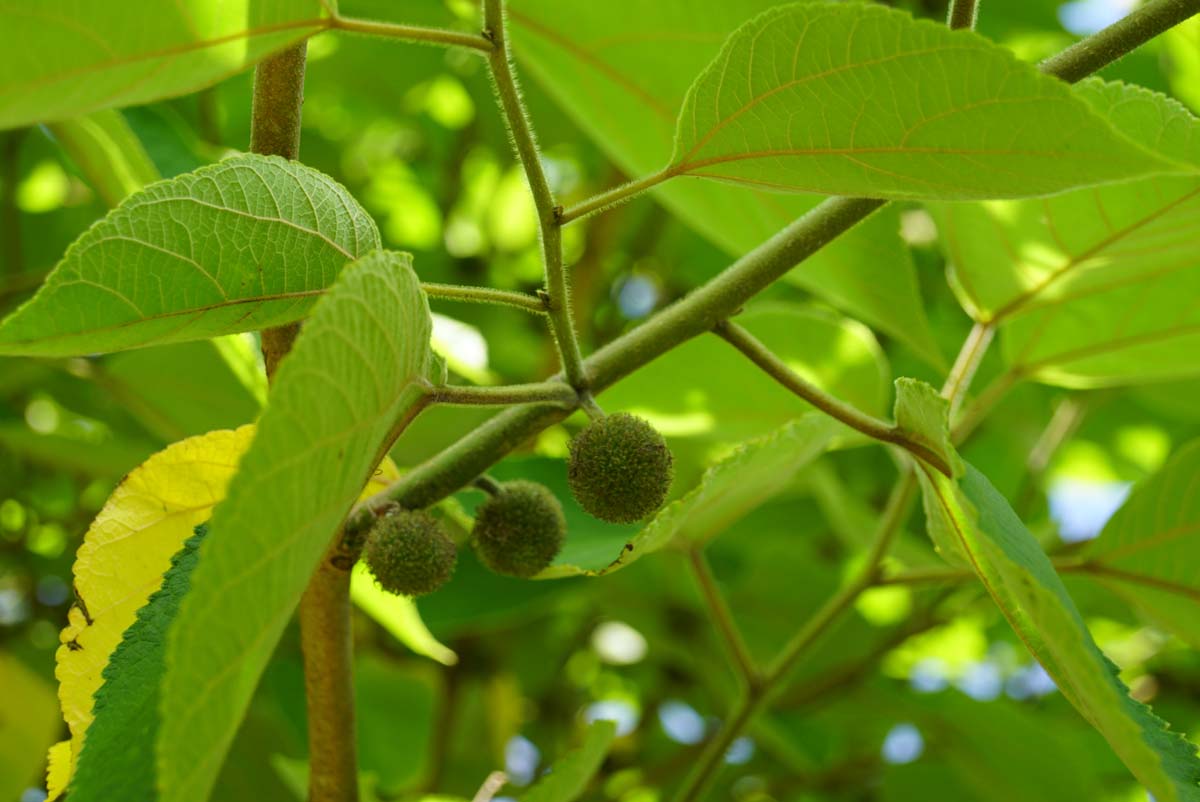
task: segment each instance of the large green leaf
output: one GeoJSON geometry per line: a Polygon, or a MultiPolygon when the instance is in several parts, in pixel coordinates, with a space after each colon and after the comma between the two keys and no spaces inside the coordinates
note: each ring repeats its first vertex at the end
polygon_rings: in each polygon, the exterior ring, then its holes
{"type": "MultiPolygon", "coordinates": [[[[671,157],[677,115],[690,84],[717,52],[723,39],[750,17],[775,5],[774,0],[614,0],[604,3],[563,3],[552,0],[512,0],[510,12],[516,53],[532,73],[620,168],[634,177],[659,170],[671,157]],[[630,33],[630,18],[637,18],[637,33],[630,33]]],[[[804,262],[788,278],[901,341],[935,364],[942,360],[923,310],[911,257],[899,238],[898,211],[886,208],[804,262]]],[[[700,181],[676,181],[657,186],[655,196],[690,226],[736,257],[753,248],[817,204],[818,198],[786,195],[700,181]]]]}
{"type": "Polygon", "coordinates": [[[1096,645],[1075,605],[1039,544],[985,477],[970,465],[959,483],[928,469],[921,470],[927,520],[951,533],[1014,630],[1055,681],[1065,697],[1102,734],[1133,774],[1161,802],[1195,802],[1200,799],[1200,766],[1195,746],[1167,728],[1146,706],[1132,699],[1110,663],[1096,645]]]}
{"type": "Polygon", "coordinates": [[[768,11],[740,28],[691,88],[680,115],[675,152],[666,174],[700,176],[776,190],[902,198],[957,200],[1036,196],[1173,169],[1171,164],[1119,134],[1064,85],[971,31],[950,31],[946,26],[875,5],[799,3],[768,11]]]}
{"type": "Polygon", "coordinates": [[[522,802],[571,802],[581,796],[600,767],[615,737],[616,727],[612,721],[598,720],[589,727],[582,745],[555,763],[549,773],[521,797],[522,802]]]}
{"type": "Polygon", "coordinates": [[[58,356],[119,350],[151,344],[199,339],[282,324],[303,317],[347,262],[379,246],[379,234],[372,220],[341,185],[313,169],[275,157],[245,155],[152,185],[132,196],[75,241],[36,296],[0,324],[0,354],[58,356]]]}
{"type": "Polygon", "coordinates": [[[1115,592],[1160,624],[1175,631],[1200,648],[1200,530],[1200,441],[1195,441],[1179,450],[1157,474],[1136,488],[1122,507],[1109,521],[1099,537],[1091,542],[1079,553],[1080,569],[1089,577],[1115,592]]]}
{"type": "Polygon", "coordinates": [[[52,3],[5,3],[0,9],[4,22],[0,40],[0,129],[73,117],[102,108],[135,105],[198,90],[237,73],[274,52],[325,28],[331,3],[320,0],[275,0],[216,4],[205,0],[183,0],[171,3],[138,3],[116,7],[91,0],[56,0],[52,3]]]}
{"type": "Polygon", "coordinates": [[[315,566],[394,437],[421,405],[424,392],[420,383],[429,367],[430,318],[427,303],[407,256],[376,251],[347,267],[330,293],[320,301],[291,354],[281,364],[256,436],[223,502],[215,508],[188,594],[169,633],[161,706],[162,724],[156,746],[159,787],[181,802],[205,800],[257,681],[315,566]]]}
{"type": "Polygon", "coordinates": [[[1004,355],[1015,371],[1048,383],[1084,387],[1186,377],[1200,370],[1194,355],[1200,344],[1200,312],[1191,301],[1200,290],[1200,180],[1181,177],[1161,177],[1120,185],[1100,187],[1036,201],[946,205],[936,209],[952,271],[952,282],[961,301],[976,319],[1000,324],[1004,355]]]}

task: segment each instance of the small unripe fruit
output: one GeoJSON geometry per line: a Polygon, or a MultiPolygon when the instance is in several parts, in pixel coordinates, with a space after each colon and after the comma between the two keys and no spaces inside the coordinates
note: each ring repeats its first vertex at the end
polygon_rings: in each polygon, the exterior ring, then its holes
{"type": "Polygon", "coordinates": [[[548,488],[535,482],[519,480],[501,484],[498,490],[476,509],[473,537],[477,553],[484,564],[496,573],[523,578],[531,577],[548,567],[560,550],[565,538],[566,522],[560,502],[548,488]]]}
{"type": "Polygon", "coordinates": [[[381,587],[390,593],[407,596],[420,596],[433,592],[446,583],[452,574],[456,563],[456,546],[437,519],[425,511],[396,508],[379,519],[369,533],[364,550],[366,564],[381,587]]]}
{"type": "Polygon", "coordinates": [[[618,523],[636,522],[657,511],[667,496],[673,476],[673,457],[663,437],[645,420],[628,413],[617,413],[590,422],[569,444],[568,477],[572,493],[586,511],[601,520],[618,523]]]}

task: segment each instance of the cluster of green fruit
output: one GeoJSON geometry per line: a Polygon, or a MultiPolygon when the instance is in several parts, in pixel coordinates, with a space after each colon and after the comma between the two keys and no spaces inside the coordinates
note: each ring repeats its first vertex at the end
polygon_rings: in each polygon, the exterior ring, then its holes
{"type": "MultiPolygon", "coordinates": [[[[568,460],[568,480],[573,495],[587,513],[608,522],[631,523],[649,516],[663,504],[672,481],[672,455],[661,435],[647,421],[625,412],[594,419],[571,441],[568,460]]],[[[534,482],[519,480],[500,484],[481,482],[489,497],[477,508],[471,540],[482,563],[499,574],[529,578],[548,567],[560,550],[566,535],[566,522],[561,503],[547,487],[534,482]]],[[[436,590],[448,581],[456,563],[456,545],[437,518],[425,511],[395,507],[380,518],[368,536],[363,557],[382,588],[397,595],[420,596],[436,590]]]]}

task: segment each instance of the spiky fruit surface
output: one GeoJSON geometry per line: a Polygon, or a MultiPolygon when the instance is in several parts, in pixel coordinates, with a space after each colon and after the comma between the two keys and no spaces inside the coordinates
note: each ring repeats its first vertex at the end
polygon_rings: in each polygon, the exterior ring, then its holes
{"type": "Polygon", "coordinates": [[[381,517],[369,534],[364,551],[366,564],[382,588],[397,595],[420,596],[434,591],[446,583],[452,574],[456,563],[456,547],[438,520],[426,512],[398,508],[381,517]]]}
{"type": "Polygon", "coordinates": [[[569,444],[568,477],[572,493],[586,511],[601,520],[619,523],[630,523],[641,520],[659,509],[667,496],[673,476],[673,457],[664,439],[646,420],[628,413],[616,413],[589,423],[569,444]]]}
{"type": "Polygon", "coordinates": [[[517,480],[500,485],[500,492],[491,496],[476,509],[473,537],[477,553],[484,564],[497,573],[524,578],[533,576],[549,566],[561,548],[566,534],[566,521],[560,502],[548,488],[536,482],[517,480]]]}

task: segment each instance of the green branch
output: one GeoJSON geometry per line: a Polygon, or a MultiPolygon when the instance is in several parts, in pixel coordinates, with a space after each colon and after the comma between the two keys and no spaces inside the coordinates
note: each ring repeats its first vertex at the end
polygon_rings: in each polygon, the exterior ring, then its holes
{"type": "Polygon", "coordinates": [[[564,225],[595,213],[607,210],[629,200],[672,177],[668,169],[621,185],[592,197],[559,213],[559,223],[564,225]]]}
{"type": "Polygon", "coordinates": [[[489,55],[489,63],[502,110],[518,156],[528,179],[538,217],[542,243],[549,316],[553,333],[560,355],[563,371],[569,384],[577,390],[586,391],[589,385],[588,374],[583,362],[573,319],[569,289],[562,254],[560,214],[548,182],[528,115],[521,99],[508,48],[502,0],[484,0],[483,11],[485,34],[494,45],[489,55]]]}
{"type": "Polygon", "coordinates": [[[697,585],[705,602],[705,606],[739,675],[749,689],[760,685],[760,675],[752,656],[725,600],[721,594],[702,549],[694,546],[687,553],[688,563],[697,585]]]}
{"type": "Polygon", "coordinates": [[[867,414],[827,393],[798,375],[747,330],[731,321],[722,321],[713,330],[780,384],[824,413],[873,439],[898,446],[931,465],[946,476],[952,476],[951,468],[940,455],[893,425],[867,414]]]}
{"type": "MultiPolygon", "coordinates": [[[[733,265],[677,302],[592,354],[584,363],[593,392],[599,392],[687,340],[707,332],[788,271],[884,205],[881,199],[830,198],[736,261],[733,265]]],[[[504,411],[413,470],[370,502],[359,506],[346,524],[349,536],[369,527],[375,515],[372,511],[391,501],[410,508],[423,508],[459,490],[530,437],[564,419],[570,413],[558,407],[539,404],[504,411]]],[[[1160,24],[1125,26],[1121,29],[1132,31],[1123,37],[1121,52],[1128,52],[1171,25],[1158,14],[1159,1],[1132,12],[1130,17],[1149,15],[1160,24]]],[[[1077,55],[1054,60],[1042,69],[1056,75],[1077,72],[1079,63],[1093,63],[1091,52],[1072,48],[1077,55]]],[[[1113,59],[1121,54],[1108,49],[1113,59]]],[[[1195,6],[1200,0],[1189,0],[1195,6]]]]}
{"type": "Polygon", "coordinates": [[[555,404],[571,411],[578,406],[578,394],[573,388],[561,381],[496,386],[441,385],[428,387],[427,392],[432,403],[448,405],[469,406],[490,405],[555,404]]]}
{"type": "Polygon", "coordinates": [[[1042,71],[1060,78],[1069,83],[1077,82],[1118,60],[1149,40],[1200,12],[1200,0],[1154,0],[1132,12],[1122,19],[1042,62],[1039,66],[1042,71]]]}
{"type": "Polygon", "coordinates": [[[429,297],[447,300],[502,305],[541,315],[547,314],[546,302],[540,297],[526,293],[501,290],[493,288],[422,282],[421,287],[429,297]]]}
{"type": "Polygon", "coordinates": [[[357,34],[386,38],[398,39],[420,44],[455,46],[471,49],[489,54],[493,49],[493,43],[486,38],[477,34],[470,34],[450,30],[380,22],[336,15],[330,18],[329,25],[331,29],[357,34]]]}

